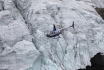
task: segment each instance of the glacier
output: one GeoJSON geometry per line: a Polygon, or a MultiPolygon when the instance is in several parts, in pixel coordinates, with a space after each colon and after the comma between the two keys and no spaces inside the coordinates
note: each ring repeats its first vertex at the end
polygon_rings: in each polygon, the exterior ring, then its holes
{"type": "Polygon", "coordinates": [[[87,65],[91,65],[90,59],[95,55],[98,53],[104,53],[104,46],[104,21],[96,11],[95,8],[103,8],[104,5],[99,3],[104,3],[102,2],[104,1],[100,0],[97,2],[97,0],[0,0],[0,70],[76,70],[85,68],[87,65]],[[46,34],[53,30],[53,24],[55,24],[58,30],[63,29],[61,35],[60,33],[60,38],[48,38],[47,39],[46,34]],[[69,27],[69,26],[73,25],[72,24],[74,20],[75,25],[74,29],[69,27]]]}

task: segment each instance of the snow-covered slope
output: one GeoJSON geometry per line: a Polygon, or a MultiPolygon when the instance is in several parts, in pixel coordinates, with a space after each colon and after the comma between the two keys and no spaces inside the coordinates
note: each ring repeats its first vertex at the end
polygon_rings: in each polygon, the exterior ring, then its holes
{"type": "Polygon", "coordinates": [[[104,0],[77,0],[79,1],[83,1],[88,4],[96,8],[104,8],[104,0]]]}
{"type": "Polygon", "coordinates": [[[92,4],[93,2],[97,7],[98,8],[104,8],[104,0],[92,0],[92,4]]]}
{"type": "Polygon", "coordinates": [[[0,69],[3,70],[53,70],[76,70],[81,68],[85,68],[87,65],[91,65],[90,60],[93,56],[100,52],[104,54],[104,46],[103,48],[104,42],[104,30],[103,32],[104,26],[104,22],[102,18],[98,15],[93,7],[92,7],[93,3],[91,3],[92,5],[86,4],[86,2],[77,0],[3,0],[1,1],[0,2],[0,11],[1,9],[0,13],[0,69]],[[45,36],[48,32],[52,30],[53,26],[54,23],[57,27],[57,29],[64,29],[60,35],[61,38],[48,38],[45,36]],[[66,28],[72,25],[73,20],[75,24],[75,28],[66,28]]]}

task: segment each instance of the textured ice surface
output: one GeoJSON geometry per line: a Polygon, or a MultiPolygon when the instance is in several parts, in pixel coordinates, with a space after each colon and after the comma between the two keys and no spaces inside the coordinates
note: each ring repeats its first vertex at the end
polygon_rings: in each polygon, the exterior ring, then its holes
{"type": "Polygon", "coordinates": [[[98,6],[96,4],[90,0],[40,0],[0,0],[0,69],[3,70],[76,70],[81,68],[85,68],[87,65],[91,65],[90,63],[90,59],[99,52],[104,53],[104,46],[103,48],[104,42],[104,22],[102,18],[97,14],[94,8],[98,6]],[[58,29],[64,29],[60,35],[61,38],[47,38],[45,35],[51,31],[54,23],[58,29]],[[71,25],[72,25],[73,20],[75,24],[75,29],[71,28],[67,28],[71,25]]]}

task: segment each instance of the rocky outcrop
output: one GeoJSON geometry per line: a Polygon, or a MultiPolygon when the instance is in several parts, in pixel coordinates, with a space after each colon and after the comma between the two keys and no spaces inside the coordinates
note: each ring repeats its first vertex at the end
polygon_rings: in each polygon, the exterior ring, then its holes
{"type": "Polygon", "coordinates": [[[104,68],[104,55],[103,55],[100,53],[96,54],[92,59],[91,57],[91,66],[87,66],[86,69],[78,69],[81,70],[103,70],[104,68]]]}

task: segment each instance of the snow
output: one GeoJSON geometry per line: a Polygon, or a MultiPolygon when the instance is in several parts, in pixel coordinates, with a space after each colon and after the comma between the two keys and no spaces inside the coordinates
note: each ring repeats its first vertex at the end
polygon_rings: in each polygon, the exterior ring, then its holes
{"type": "Polygon", "coordinates": [[[38,50],[36,50],[36,49],[33,43],[32,43],[28,41],[22,40],[24,41],[19,42],[15,45],[14,46],[13,48],[8,46],[9,45],[5,45],[5,48],[1,55],[3,57],[1,58],[0,59],[1,62],[0,67],[1,65],[0,69],[4,69],[15,70],[24,70],[22,69],[26,70],[28,67],[29,66],[30,68],[35,60],[36,58],[37,60],[37,56],[38,58],[40,54],[38,50]],[[7,66],[8,65],[8,67],[4,67],[7,66]],[[30,62],[29,60],[30,58],[30,62]]]}
{"type": "MultiPolygon", "coordinates": [[[[92,0],[41,0],[2,0],[2,2],[0,1],[0,52],[0,69],[9,70],[76,70],[81,68],[85,68],[87,65],[91,65],[90,60],[93,56],[100,52],[104,54],[104,46],[103,48],[104,42],[104,30],[103,32],[104,26],[104,21],[97,13],[94,8],[97,7],[103,7],[104,5],[103,4],[99,5],[99,4],[92,0]],[[64,29],[60,35],[61,38],[48,38],[47,39],[46,34],[53,29],[53,24],[55,24],[58,30],[64,29]],[[75,25],[74,29],[69,27],[69,26],[73,25],[72,24],[74,20],[75,25]]],[[[101,0],[99,0],[99,3],[101,3],[101,0]]]]}

